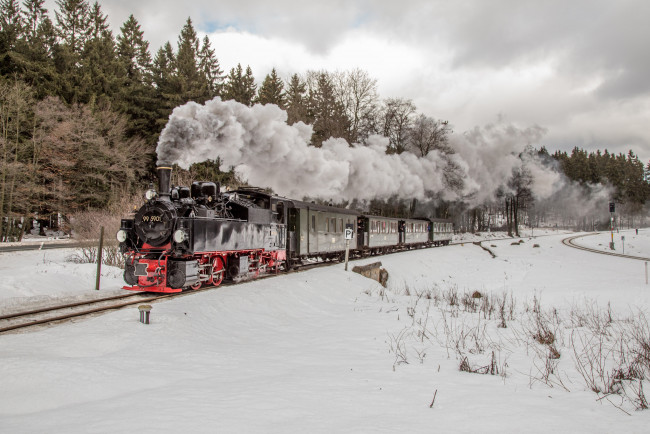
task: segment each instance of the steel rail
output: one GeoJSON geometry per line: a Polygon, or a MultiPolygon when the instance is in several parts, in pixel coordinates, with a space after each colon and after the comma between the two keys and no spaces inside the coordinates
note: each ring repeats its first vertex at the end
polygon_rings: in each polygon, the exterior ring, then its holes
{"type": "Polygon", "coordinates": [[[630,259],[646,261],[650,261],[650,258],[630,255],[626,255],[617,253],[598,250],[576,244],[574,241],[579,238],[601,234],[597,232],[598,233],[587,234],[574,236],[563,239],[562,242],[566,246],[585,251],[606,255],[630,259]]]}
{"type": "Polygon", "coordinates": [[[144,294],[141,294],[126,293],[114,296],[81,301],[67,304],[53,306],[31,310],[8,314],[0,316],[0,320],[14,319],[23,316],[31,315],[59,310],[67,308],[71,308],[84,305],[109,301],[131,297],[144,294]]]}
{"type": "MultiPolygon", "coordinates": [[[[85,316],[105,311],[113,310],[140,303],[154,301],[160,299],[169,297],[176,294],[165,294],[161,295],[144,297],[140,296],[137,300],[89,309],[81,310],[52,317],[48,317],[31,321],[23,322],[0,328],[1,333],[48,323],[66,320],[78,317],[85,316]]],[[[95,300],[91,300],[86,302],[73,303],[72,306],[63,306],[63,305],[37,310],[40,312],[31,313],[35,315],[50,312],[54,312],[62,309],[96,304],[100,301],[95,300]]],[[[15,315],[5,315],[2,319],[6,321],[30,315],[30,313],[22,312],[15,315]]],[[[117,298],[136,297],[141,294],[127,294],[126,297],[114,297],[113,299],[117,298]]],[[[109,300],[112,298],[106,298],[109,300]]]]}

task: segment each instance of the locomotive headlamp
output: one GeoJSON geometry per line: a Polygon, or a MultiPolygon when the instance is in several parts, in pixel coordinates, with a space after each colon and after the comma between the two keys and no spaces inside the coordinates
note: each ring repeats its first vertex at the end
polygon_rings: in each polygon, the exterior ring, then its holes
{"type": "Polygon", "coordinates": [[[176,243],[180,243],[184,242],[187,238],[187,236],[184,230],[180,229],[175,231],[173,236],[174,240],[176,243]]]}
{"type": "Polygon", "coordinates": [[[145,194],[145,198],[148,200],[150,200],[156,197],[157,196],[157,192],[153,189],[148,189],[145,194]]]}
{"type": "Polygon", "coordinates": [[[126,241],[127,237],[127,232],[124,230],[121,229],[117,232],[116,237],[118,241],[118,242],[122,243],[126,241]]]}

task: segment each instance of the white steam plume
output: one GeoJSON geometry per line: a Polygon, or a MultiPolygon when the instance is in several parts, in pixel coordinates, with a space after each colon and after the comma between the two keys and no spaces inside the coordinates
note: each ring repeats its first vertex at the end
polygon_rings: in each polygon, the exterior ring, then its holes
{"type": "Polygon", "coordinates": [[[225,167],[235,167],[237,173],[252,185],[272,188],[275,193],[294,198],[306,197],[340,200],[387,198],[397,195],[406,198],[426,199],[434,196],[449,200],[463,199],[476,204],[493,198],[497,189],[504,186],[514,171],[525,165],[529,168],[534,182],[532,188],[534,194],[542,198],[551,196],[561,186],[559,173],[545,165],[536,157],[518,158],[524,148],[540,140],[545,131],[538,126],[522,130],[509,125],[494,125],[475,129],[459,136],[453,135],[450,142],[457,153],[445,156],[436,150],[421,158],[407,152],[397,155],[386,155],[388,139],[378,136],[371,136],[365,144],[349,145],[345,140],[332,138],[324,142],[321,148],[309,146],[313,128],[302,123],[288,126],[286,112],[273,105],[257,105],[249,107],[234,101],[223,101],[216,98],[203,105],[191,102],[175,109],[160,137],[157,149],[158,163],[177,164],[186,170],[193,163],[219,158],[225,167]]]}

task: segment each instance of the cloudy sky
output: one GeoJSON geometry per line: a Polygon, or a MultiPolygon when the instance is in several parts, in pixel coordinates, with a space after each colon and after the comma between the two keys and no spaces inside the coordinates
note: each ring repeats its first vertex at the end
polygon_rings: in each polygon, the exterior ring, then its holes
{"type": "MultiPolygon", "coordinates": [[[[99,0],[115,33],[132,12],[140,23],[151,46],[152,55],[168,40],[175,47],[180,30],[189,16],[200,35],[208,34],[223,69],[227,71],[238,63],[250,65],[259,82],[274,67],[283,78],[311,69],[344,70],[361,68],[377,79],[381,97],[412,98],[419,111],[438,119],[448,120],[457,135],[476,126],[505,120],[523,127],[538,125],[548,130],[542,141],[550,150],[563,149],[570,150],[573,146],[622,152],[633,149],[646,164],[650,159],[650,4],[648,0],[461,0],[447,1],[425,0],[335,0],[314,2],[289,0],[99,0]]],[[[56,8],[54,0],[46,2],[51,14],[56,8]]]]}

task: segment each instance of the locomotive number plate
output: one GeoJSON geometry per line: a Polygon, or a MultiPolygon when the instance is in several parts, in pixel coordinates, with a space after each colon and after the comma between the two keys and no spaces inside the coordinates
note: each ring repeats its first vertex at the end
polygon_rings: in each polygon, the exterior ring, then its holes
{"type": "Polygon", "coordinates": [[[147,275],[147,264],[145,263],[136,263],[135,266],[135,273],[134,271],[135,276],[142,276],[146,277],[147,275]]]}
{"type": "Polygon", "coordinates": [[[162,216],[158,215],[143,215],[142,220],[144,222],[162,222],[162,216]]]}

